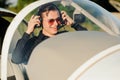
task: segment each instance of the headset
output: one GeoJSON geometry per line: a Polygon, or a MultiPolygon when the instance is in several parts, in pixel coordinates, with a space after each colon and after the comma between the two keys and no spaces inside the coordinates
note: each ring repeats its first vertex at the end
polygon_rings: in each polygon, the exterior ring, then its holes
{"type": "MultiPolygon", "coordinates": [[[[48,4],[44,4],[40,6],[39,7],[37,13],[35,15],[41,16],[40,17],[39,19],[42,24],[42,16],[41,18],[43,12],[47,11],[48,9],[48,11],[51,10],[57,10],[59,13],[60,17],[61,25],[58,26],[58,30],[59,29],[67,24],[66,23],[62,18],[62,16],[61,12],[55,4],[51,3],[46,3],[48,4]],[[51,8],[53,9],[50,9],[51,8]]],[[[40,26],[34,26],[37,27],[41,27],[43,25],[41,24],[40,26]]]]}

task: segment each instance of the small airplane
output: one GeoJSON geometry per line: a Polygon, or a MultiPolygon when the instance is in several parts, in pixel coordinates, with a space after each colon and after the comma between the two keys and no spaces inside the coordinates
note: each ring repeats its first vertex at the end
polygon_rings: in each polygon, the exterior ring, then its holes
{"type": "MultiPolygon", "coordinates": [[[[7,30],[5,34],[5,35],[2,48],[1,61],[1,80],[8,80],[6,79],[10,78],[13,80],[120,80],[120,75],[119,77],[120,71],[120,62],[119,64],[120,58],[120,20],[109,12],[96,4],[95,3],[88,0],[46,0],[48,1],[43,0],[39,0],[30,4],[24,8],[14,17],[7,30]],[[64,33],[48,39],[39,44],[33,51],[29,61],[27,65],[21,64],[18,65],[11,62],[11,57],[13,49],[14,50],[17,40],[20,39],[20,38],[24,31],[20,29],[22,28],[20,27],[26,27],[27,25],[26,16],[30,16],[32,12],[34,12],[40,5],[51,2],[52,2],[57,5],[58,4],[62,5],[62,7],[67,8],[68,11],[70,9],[68,8],[73,8],[73,12],[71,18],[72,16],[73,20],[79,23],[83,26],[84,26],[89,30],[87,31],[72,31],[70,28],[71,32],[64,33]]],[[[65,29],[67,28],[62,28],[65,29]]]]}

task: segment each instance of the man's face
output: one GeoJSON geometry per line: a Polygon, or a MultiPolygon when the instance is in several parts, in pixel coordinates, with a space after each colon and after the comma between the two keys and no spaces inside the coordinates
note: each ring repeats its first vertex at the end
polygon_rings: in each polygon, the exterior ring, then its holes
{"type": "Polygon", "coordinates": [[[57,29],[57,28],[60,23],[60,16],[58,11],[54,10],[55,11],[51,10],[53,11],[45,12],[43,14],[43,33],[47,34],[48,35],[52,35],[56,34],[58,30],[57,29]]]}

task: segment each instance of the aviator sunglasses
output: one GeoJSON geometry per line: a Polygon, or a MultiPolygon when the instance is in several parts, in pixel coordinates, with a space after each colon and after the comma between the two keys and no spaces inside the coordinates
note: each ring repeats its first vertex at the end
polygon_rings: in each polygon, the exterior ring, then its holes
{"type": "Polygon", "coordinates": [[[55,21],[58,23],[59,26],[61,23],[61,18],[60,17],[56,19],[49,19],[48,21],[49,25],[53,25],[55,21]]]}

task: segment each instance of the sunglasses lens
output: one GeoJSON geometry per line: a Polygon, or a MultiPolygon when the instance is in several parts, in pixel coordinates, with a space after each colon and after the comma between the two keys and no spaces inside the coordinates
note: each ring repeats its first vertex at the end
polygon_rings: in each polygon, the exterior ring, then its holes
{"type": "Polygon", "coordinates": [[[50,19],[49,22],[50,25],[54,25],[53,24],[55,20],[54,19],[50,19]]]}
{"type": "Polygon", "coordinates": [[[59,18],[55,19],[50,19],[49,22],[50,25],[53,25],[55,21],[59,24],[61,24],[61,19],[59,18]]]}

